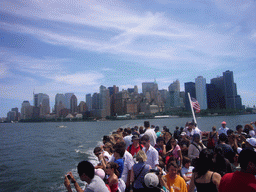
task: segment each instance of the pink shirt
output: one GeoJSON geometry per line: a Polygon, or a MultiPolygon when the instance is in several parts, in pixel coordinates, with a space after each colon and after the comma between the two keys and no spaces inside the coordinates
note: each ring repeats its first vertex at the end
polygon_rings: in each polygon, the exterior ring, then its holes
{"type": "Polygon", "coordinates": [[[178,151],[182,150],[181,149],[179,145],[177,144],[173,150],[173,153],[174,157],[178,159],[179,161],[180,159],[180,158],[178,154],[178,151]]]}

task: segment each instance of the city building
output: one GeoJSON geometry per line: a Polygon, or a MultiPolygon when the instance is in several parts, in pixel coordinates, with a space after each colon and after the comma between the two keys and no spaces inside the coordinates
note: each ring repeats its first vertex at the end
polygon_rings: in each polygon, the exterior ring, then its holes
{"type": "Polygon", "coordinates": [[[72,95],[70,99],[70,113],[73,115],[77,113],[78,112],[77,101],[77,97],[74,95],[72,95]]]}
{"type": "Polygon", "coordinates": [[[65,105],[67,109],[70,109],[70,101],[71,97],[75,94],[73,93],[65,93],[65,105]]]}
{"type": "Polygon", "coordinates": [[[86,104],[88,108],[88,111],[91,111],[92,109],[92,98],[91,94],[86,94],[86,104]]]}
{"type": "Polygon", "coordinates": [[[203,109],[203,110],[207,109],[207,98],[206,83],[206,79],[201,76],[198,76],[195,80],[195,86],[196,94],[196,98],[200,106],[201,110],[203,109]]]}
{"type": "Polygon", "coordinates": [[[188,82],[184,84],[185,86],[185,108],[190,111],[191,110],[190,101],[189,103],[188,93],[190,93],[191,98],[196,98],[196,96],[195,83],[193,82],[188,82]]]}
{"type": "Polygon", "coordinates": [[[21,108],[21,119],[31,119],[33,115],[33,106],[30,105],[29,101],[23,101],[21,108]]]}

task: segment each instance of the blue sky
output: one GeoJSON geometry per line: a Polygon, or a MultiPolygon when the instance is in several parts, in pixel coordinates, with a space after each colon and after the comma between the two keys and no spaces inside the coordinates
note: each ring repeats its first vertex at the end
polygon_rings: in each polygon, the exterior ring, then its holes
{"type": "Polygon", "coordinates": [[[255,92],[256,88],[256,0],[250,0],[237,1],[231,0],[188,0],[180,1],[174,0],[130,1],[97,1],[93,0],[83,1],[41,0],[34,1],[26,0],[0,0],[0,84],[1,88],[0,99],[1,116],[6,116],[6,113],[14,107],[21,108],[22,100],[29,100],[33,105],[33,92],[49,94],[52,108],[56,93],[74,92],[79,102],[85,99],[85,94],[99,92],[99,86],[103,85],[107,87],[117,85],[122,90],[138,85],[141,91],[141,82],[153,82],[155,78],[160,89],[166,89],[174,80],[179,79],[181,86],[181,90],[184,90],[184,82],[195,81],[196,76],[203,76],[209,84],[210,79],[221,75],[225,70],[232,70],[234,74],[234,79],[237,84],[238,92],[241,96],[243,104],[253,106],[256,102],[255,92]]]}

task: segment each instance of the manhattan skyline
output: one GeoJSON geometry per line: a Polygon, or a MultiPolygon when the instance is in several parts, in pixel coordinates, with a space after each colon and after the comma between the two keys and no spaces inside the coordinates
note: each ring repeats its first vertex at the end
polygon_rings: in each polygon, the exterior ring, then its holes
{"type": "Polygon", "coordinates": [[[179,2],[175,1],[156,0],[151,2],[129,1],[113,1],[106,3],[95,1],[79,1],[75,4],[69,4],[62,1],[10,1],[1,0],[0,5],[1,22],[0,55],[0,83],[1,87],[0,104],[1,110],[0,117],[5,117],[7,112],[16,107],[20,108],[23,101],[27,100],[33,105],[33,92],[49,94],[52,109],[56,93],[63,93],[74,92],[78,99],[78,103],[85,100],[85,94],[99,92],[100,85],[109,86],[117,85],[120,90],[134,87],[136,84],[141,92],[142,82],[152,82],[156,79],[159,89],[167,89],[170,84],[178,78],[183,92],[185,82],[195,82],[195,78],[202,76],[206,79],[206,83],[210,83],[210,79],[220,76],[227,70],[233,71],[238,93],[242,99],[243,105],[252,106],[256,104],[255,92],[256,88],[255,78],[256,42],[256,2],[252,0],[234,2],[230,0],[222,1],[202,1],[198,2],[186,1],[179,2]]]}

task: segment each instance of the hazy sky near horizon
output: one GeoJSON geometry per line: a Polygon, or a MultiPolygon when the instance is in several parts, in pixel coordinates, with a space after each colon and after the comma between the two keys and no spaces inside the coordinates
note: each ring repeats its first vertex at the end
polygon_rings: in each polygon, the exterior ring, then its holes
{"type": "Polygon", "coordinates": [[[33,92],[49,94],[52,109],[56,93],[74,92],[79,102],[85,100],[85,94],[99,92],[100,85],[109,86],[118,85],[120,90],[138,86],[141,92],[142,82],[152,82],[156,79],[159,89],[167,89],[170,84],[178,78],[184,91],[184,82],[194,82],[197,76],[203,76],[209,84],[211,79],[221,75],[224,71],[229,70],[233,71],[238,93],[241,97],[244,105],[256,105],[256,84],[256,0],[250,0],[237,1],[231,0],[186,0],[182,1],[172,0],[133,1],[129,0],[95,1],[97,0],[77,1],[47,0],[14,0],[10,1],[0,0],[0,83],[1,87],[0,98],[1,117],[6,115],[13,107],[21,108],[22,101],[27,100],[33,105],[33,92]]]}

